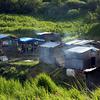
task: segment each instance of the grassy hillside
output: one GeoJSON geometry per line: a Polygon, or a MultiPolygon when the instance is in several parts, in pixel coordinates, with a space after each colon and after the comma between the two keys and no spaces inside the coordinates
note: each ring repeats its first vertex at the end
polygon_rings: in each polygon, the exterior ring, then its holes
{"type": "MultiPolygon", "coordinates": [[[[31,100],[29,99],[35,100],[33,99],[40,100],[99,100],[100,98],[99,93],[100,95],[100,89],[95,90],[97,91],[89,92],[82,88],[82,90],[80,91],[73,87],[73,88],[69,90],[56,85],[47,75],[43,74],[40,75],[35,78],[35,79],[26,81],[26,76],[29,71],[29,68],[36,67],[38,64],[37,60],[36,62],[27,63],[25,62],[14,62],[7,65],[7,67],[6,68],[3,64],[2,67],[0,64],[0,74],[2,77],[0,77],[0,100],[16,100],[14,99],[23,100],[31,100]],[[7,77],[5,78],[7,79],[3,78],[3,77],[7,77]],[[21,84],[20,82],[21,80],[21,84]]],[[[75,36],[86,35],[84,34],[91,36],[90,35],[94,37],[94,35],[99,37],[99,29],[100,25],[96,24],[94,25],[85,23],[84,20],[85,19],[69,20],[58,21],[50,20],[44,20],[44,18],[42,17],[36,18],[36,17],[20,15],[4,14],[0,14],[0,32],[2,33],[6,33],[15,35],[20,37],[23,36],[34,36],[35,31],[50,31],[62,33],[71,34],[75,36]],[[98,31],[97,29],[98,27],[98,31]]],[[[37,67],[40,68],[40,66],[37,67]]]]}
{"type": "MultiPolygon", "coordinates": [[[[69,20],[59,21],[49,21],[43,20],[43,16],[42,18],[37,18],[30,16],[18,15],[14,15],[0,14],[0,32],[2,33],[6,33],[15,34],[19,36],[27,35],[29,35],[27,36],[32,35],[33,37],[34,31],[50,31],[62,33],[70,33],[77,34],[82,30],[81,27],[83,27],[83,23],[82,25],[83,21],[80,19],[76,20],[72,20],[68,21],[69,20]]],[[[88,25],[86,24],[84,25],[88,27],[88,25]]]]}
{"type": "MultiPolygon", "coordinates": [[[[19,61],[17,62],[11,62],[8,64],[0,64],[0,76],[1,74],[0,81],[0,100],[34,100],[99,100],[100,89],[96,89],[98,90],[92,92],[87,90],[83,85],[81,85],[79,81],[76,83],[73,79],[73,84],[76,84],[71,86],[70,86],[69,82],[67,81],[63,83],[66,84],[66,87],[69,83],[70,88],[70,89],[63,86],[59,83],[61,85],[59,86],[57,81],[56,80],[57,86],[55,83],[47,74],[43,74],[37,75],[34,79],[28,78],[27,77],[28,72],[29,74],[29,69],[31,68],[35,68],[37,67],[38,71],[34,73],[33,71],[33,74],[37,74],[35,73],[39,72],[39,69],[44,68],[39,66],[37,61],[27,62],[23,61],[19,61]],[[78,89],[80,85],[80,92],[78,89]]],[[[47,66],[45,67],[49,67],[51,66],[47,66]]],[[[34,69],[33,69],[33,70],[37,71],[34,69]]],[[[63,77],[63,76],[64,75],[60,76],[63,77]]],[[[72,79],[71,77],[70,79],[72,79]]]]}
{"type": "Polygon", "coordinates": [[[97,90],[93,92],[92,93],[91,91],[89,96],[87,91],[86,93],[86,91],[82,89],[82,91],[78,91],[77,89],[73,88],[70,90],[68,90],[56,85],[51,79],[50,77],[44,74],[41,74],[38,76],[33,80],[28,81],[26,82],[22,85],[19,81],[13,80],[6,80],[5,78],[1,77],[0,78],[0,100],[31,100],[29,99],[34,100],[99,100],[100,96],[99,97],[100,91],[100,89],[97,90]]]}
{"type": "Polygon", "coordinates": [[[87,19],[86,21],[85,16],[81,18],[74,19],[68,20],[49,20],[51,19],[46,20],[43,16],[41,17],[34,17],[25,15],[21,15],[7,14],[0,14],[0,33],[4,33],[11,34],[21,37],[22,36],[30,36],[34,37],[34,33],[37,31],[44,31],[57,32],[62,34],[63,33],[67,34],[71,34],[71,36],[76,36],[74,37],[80,36],[84,36],[88,37],[86,36],[93,37],[93,39],[95,35],[96,39],[100,34],[99,35],[99,30],[100,28],[98,22],[91,23],[87,23],[87,19]]]}

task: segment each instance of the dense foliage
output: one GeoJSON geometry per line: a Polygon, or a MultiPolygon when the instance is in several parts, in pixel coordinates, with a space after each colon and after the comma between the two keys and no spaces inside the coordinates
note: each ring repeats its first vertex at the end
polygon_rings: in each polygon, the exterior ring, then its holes
{"type": "Polygon", "coordinates": [[[56,85],[51,79],[48,75],[44,74],[40,74],[40,75],[35,78],[36,79],[31,79],[30,81],[26,81],[23,85],[18,81],[14,80],[6,80],[5,78],[1,77],[0,78],[0,100],[9,100],[7,99],[13,100],[17,99],[18,100],[37,100],[35,99],[41,100],[45,100],[43,99],[48,100],[98,100],[100,98],[99,93],[100,95],[100,89],[97,89],[97,90],[93,92],[89,92],[83,89],[81,90],[83,91],[80,91],[73,87],[71,90],[68,90],[59,86],[56,85]],[[87,94],[89,93],[90,95],[87,94]]]}
{"type": "Polygon", "coordinates": [[[4,0],[0,0],[0,13],[21,14],[28,14],[24,16],[20,15],[13,15],[1,14],[0,17],[0,32],[7,33],[18,33],[17,35],[23,36],[22,32],[23,34],[27,36],[27,33],[33,36],[35,30],[36,31],[49,31],[63,33],[71,33],[74,35],[87,35],[94,37],[94,34],[96,37],[96,34],[99,36],[100,11],[100,0],[4,0]],[[96,33],[95,32],[96,29],[96,33]],[[32,17],[33,16],[35,17],[32,17]]]}
{"type": "Polygon", "coordinates": [[[99,12],[95,10],[100,8],[99,7],[100,1],[98,0],[7,0],[3,1],[5,0],[0,0],[0,13],[14,13],[29,14],[37,14],[41,15],[40,14],[48,16],[46,17],[55,18],[67,18],[68,16],[67,17],[67,12],[72,9],[75,9],[79,11],[78,15],[76,16],[78,16],[82,13],[80,12],[84,12],[87,13],[88,11],[97,12],[97,13],[99,12]]]}
{"type": "MultiPolygon", "coordinates": [[[[68,38],[70,38],[66,36],[69,35],[70,35],[70,34],[74,36],[75,36],[79,35],[83,33],[83,34],[87,33],[90,28],[91,28],[91,24],[89,23],[84,23],[83,25],[84,19],[72,20],[66,20],[58,21],[50,20],[46,20],[42,17],[37,17],[27,16],[21,15],[5,14],[0,14],[0,32],[3,33],[7,33],[15,35],[20,37],[23,36],[29,36],[34,37],[35,33],[35,31],[43,31],[56,32],[61,33],[62,36],[63,33],[67,33],[65,34],[67,39],[68,38]]],[[[69,13],[74,11],[72,10],[69,13]]]]}
{"type": "Polygon", "coordinates": [[[2,76],[6,78],[7,79],[16,79],[19,80],[22,84],[27,78],[27,74],[29,73],[29,69],[33,67],[33,69],[35,65],[38,64],[38,61],[27,62],[25,61],[20,61],[16,62],[6,63],[1,63],[0,66],[0,76],[2,76]]]}

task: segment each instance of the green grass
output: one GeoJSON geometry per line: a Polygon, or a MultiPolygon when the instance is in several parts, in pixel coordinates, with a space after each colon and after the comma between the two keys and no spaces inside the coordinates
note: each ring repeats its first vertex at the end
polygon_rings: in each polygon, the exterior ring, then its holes
{"type": "Polygon", "coordinates": [[[31,81],[27,81],[22,85],[19,81],[15,80],[6,80],[5,78],[1,77],[0,78],[0,100],[99,100],[100,96],[99,97],[100,89],[96,90],[97,91],[90,92],[91,95],[84,90],[82,91],[76,90],[78,89],[73,88],[69,90],[61,87],[62,86],[57,86],[48,75],[44,74],[41,74],[39,75],[34,79],[29,80],[31,81]]]}
{"type": "Polygon", "coordinates": [[[37,17],[29,16],[25,15],[21,15],[7,14],[0,14],[0,33],[5,33],[14,35],[20,37],[25,36],[29,36],[33,37],[35,36],[35,32],[38,31],[42,31],[57,32],[62,34],[63,33],[71,35],[70,37],[66,36],[64,39],[64,41],[70,40],[71,38],[75,39],[73,38],[78,38],[79,36],[83,37],[81,36],[91,36],[95,35],[95,37],[98,37],[99,29],[99,27],[97,26],[98,30],[96,30],[95,24],[97,25],[99,23],[96,23],[92,24],[90,23],[86,23],[85,18],[80,18],[69,20],[64,20],[60,21],[62,20],[57,21],[48,19],[49,20],[46,20],[42,17],[41,16],[37,17]]]}
{"type": "Polygon", "coordinates": [[[23,81],[27,80],[27,76],[29,72],[29,71],[31,68],[35,68],[33,67],[35,66],[40,62],[36,61],[30,60],[32,61],[28,60],[30,61],[23,60],[21,61],[12,62],[6,63],[1,63],[0,66],[0,75],[6,78],[7,79],[17,79],[21,82],[25,82],[23,81]]]}
{"type": "Polygon", "coordinates": [[[21,66],[34,66],[39,63],[39,61],[29,60],[22,60],[20,61],[13,62],[9,63],[12,65],[21,66]]]}
{"type": "MultiPolygon", "coordinates": [[[[11,62],[6,64],[0,64],[0,76],[1,74],[0,81],[0,100],[17,100],[15,99],[22,100],[37,100],[35,99],[42,100],[98,100],[100,91],[100,89],[95,90],[97,91],[91,92],[90,91],[90,95],[86,90],[86,87],[81,86],[80,82],[77,82],[75,86],[75,82],[73,80],[74,84],[74,85],[71,86],[71,89],[68,89],[63,86],[64,87],[57,85],[59,84],[58,82],[56,86],[55,82],[46,74],[45,74],[42,72],[40,73],[43,73],[38,75],[34,78],[29,77],[29,79],[27,76],[29,72],[29,68],[34,68],[34,66],[38,68],[37,69],[40,68],[40,65],[38,65],[38,61],[30,61],[26,63],[25,59],[24,61],[11,62]],[[80,85],[80,92],[78,89],[80,85]],[[78,88],[77,86],[78,84],[78,88]]],[[[69,84],[69,82],[65,81],[68,82],[64,84],[69,84]]],[[[36,69],[32,69],[35,70],[37,70],[36,69]]],[[[33,74],[35,74],[34,71],[33,74]]],[[[51,66],[46,66],[49,67],[51,66]]],[[[38,69],[37,71],[39,71],[38,69]]]]}
{"type": "Polygon", "coordinates": [[[44,18],[37,18],[30,16],[18,15],[4,14],[0,14],[0,31],[1,33],[5,33],[14,34],[18,36],[28,35],[29,37],[29,35],[33,36],[34,35],[34,31],[50,31],[64,33],[73,33],[73,34],[77,31],[78,27],[79,26],[83,23],[82,22],[81,20],[77,20],[69,21],[68,20],[62,21],[48,21],[42,19],[44,18]]]}
{"type": "Polygon", "coordinates": [[[42,31],[57,32],[62,34],[63,33],[68,34],[71,36],[66,36],[63,40],[65,41],[80,37],[81,36],[86,37],[88,37],[86,36],[91,37],[89,36],[94,37],[94,36],[98,38],[99,34],[100,26],[97,22],[92,24],[93,23],[87,23],[86,24],[87,20],[85,20],[85,17],[69,20],[64,20],[60,21],[62,20],[57,21],[48,19],[49,20],[46,20],[42,17],[41,16],[37,17],[39,16],[36,17],[24,15],[5,14],[0,14],[0,33],[5,33],[14,35],[20,37],[25,36],[29,36],[33,37],[35,36],[35,32],[38,31],[42,31]]]}

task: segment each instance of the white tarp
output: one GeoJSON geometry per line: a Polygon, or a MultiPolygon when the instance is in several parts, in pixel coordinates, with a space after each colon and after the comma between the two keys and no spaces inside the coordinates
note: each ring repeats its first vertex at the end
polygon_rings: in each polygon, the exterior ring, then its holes
{"type": "Polygon", "coordinates": [[[3,61],[8,61],[8,60],[7,56],[0,56],[0,60],[3,61]]]}
{"type": "Polygon", "coordinates": [[[66,69],[66,75],[69,76],[75,77],[75,70],[73,69],[66,69]]]}

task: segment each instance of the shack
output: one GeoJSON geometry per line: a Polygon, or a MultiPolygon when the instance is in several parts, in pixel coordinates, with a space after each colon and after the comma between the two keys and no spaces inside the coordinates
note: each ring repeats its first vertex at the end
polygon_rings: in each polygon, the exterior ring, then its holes
{"type": "Polygon", "coordinates": [[[33,44],[37,43],[39,45],[45,42],[45,40],[36,38],[24,37],[20,38],[19,37],[18,43],[21,44],[33,44]]]}
{"type": "Polygon", "coordinates": [[[86,40],[76,39],[71,41],[70,41],[66,43],[65,42],[65,46],[67,49],[78,46],[91,46],[93,44],[94,40],[86,40]]]}
{"type": "Polygon", "coordinates": [[[49,32],[39,32],[41,33],[36,33],[37,37],[38,38],[43,39],[47,41],[56,42],[57,41],[61,41],[61,35],[59,33],[49,32]]]}
{"type": "Polygon", "coordinates": [[[95,88],[100,87],[100,76],[99,78],[100,74],[100,67],[94,67],[96,68],[85,69],[84,71],[86,78],[86,82],[87,86],[90,90],[97,89],[95,88]]]}
{"type": "Polygon", "coordinates": [[[27,37],[21,37],[23,38],[19,38],[18,43],[19,52],[20,50],[22,53],[29,52],[33,52],[35,49],[35,52],[39,45],[40,45],[46,41],[42,39],[33,38],[27,37]]]}
{"type": "Polygon", "coordinates": [[[93,46],[99,49],[100,49],[100,41],[90,40],[86,40],[82,39],[84,40],[79,39],[75,39],[75,40],[70,41],[64,44],[68,47],[81,46],[93,46]]]}
{"type": "Polygon", "coordinates": [[[0,34],[0,42],[1,46],[4,46],[2,47],[7,46],[11,46],[16,44],[16,37],[4,34],[0,34]]]}
{"type": "Polygon", "coordinates": [[[0,34],[0,51],[4,53],[3,54],[7,55],[8,56],[12,56],[15,51],[16,53],[17,48],[17,44],[16,40],[17,38],[13,36],[4,34],[0,34]]]}
{"type": "Polygon", "coordinates": [[[100,41],[95,41],[90,44],[97,48],[100,49],[100,41]]]}
{"type": "Polygon", "coordinates": [[[61,53],[62,49],[61,50],[62,47],[60,42],[47,42],[41,45],[40,46],[40,51],[39,49],[40,53],[39,56],[40,62],[48,64],[51,64],[59,66],[63,66],[64,62],[64,56],[62,51],[61,53]]]}
{"type": "Polygon", "coordinates": [[[81,46],[77,46],[69,49],[65,50],[64,49],[65,59],[65,68],[73,69],[77,69],[82,70],[82,69],[92,67],[99,66],[100,62],[99,64],[100,60],[100,53],[99,49],[98,49],[94,47],[89,47],[81,46]]]}

